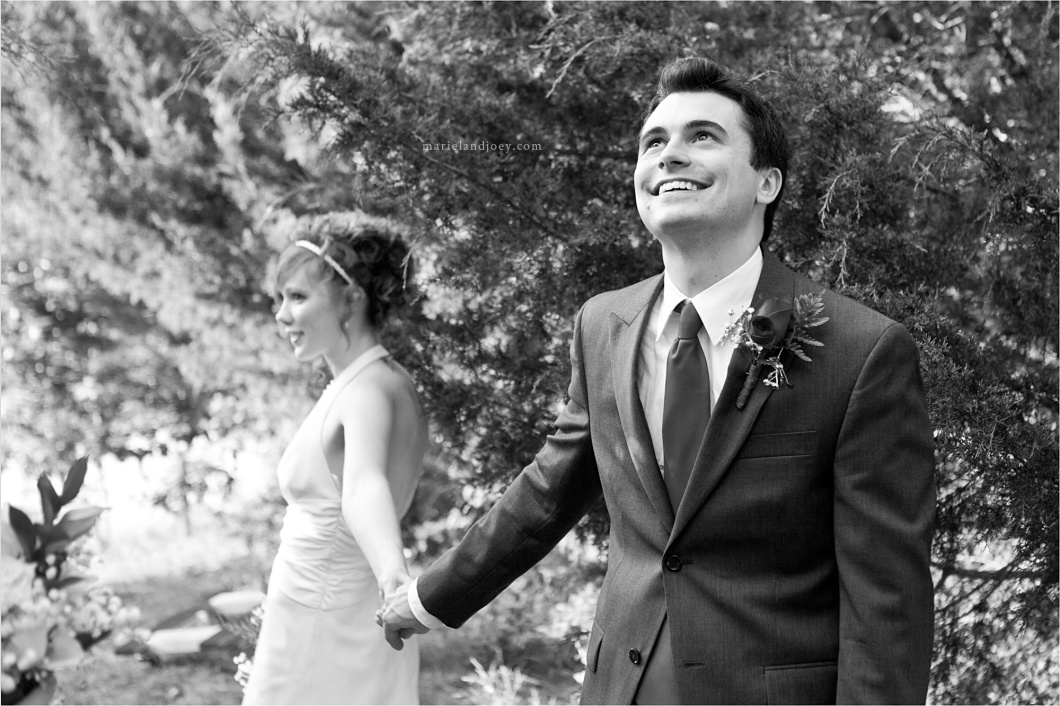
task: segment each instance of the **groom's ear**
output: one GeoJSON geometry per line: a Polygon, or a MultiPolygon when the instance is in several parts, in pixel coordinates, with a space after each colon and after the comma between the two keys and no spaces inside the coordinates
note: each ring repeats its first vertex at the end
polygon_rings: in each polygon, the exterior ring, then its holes
{"type": "Polygon", "coordinates": [[[769,167],[759,171],[758,175],[759,183],[756,195],[756,203],[767,205],[775,201],[780,192],[783,181],[783,177],[779,169],[775,167],[769,167]]]}

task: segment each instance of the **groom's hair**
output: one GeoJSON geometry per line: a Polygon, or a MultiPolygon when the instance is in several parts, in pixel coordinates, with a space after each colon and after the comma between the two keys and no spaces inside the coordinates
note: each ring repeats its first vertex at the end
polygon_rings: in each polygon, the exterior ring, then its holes
{"type": "Polygon", "coordinates": [[[750,136],[752,149],[751,166],[755,169],[776,167],[782,175],[781,188],[773,202],[767,205],[764,218],[763,243],[770,237],[775,212],[780,202],[786,185],[790,154],[785,131],[771,104],[760,95],[751,82],[735,75],[727,68],[709,59],[697,57],[674,59],[661,69],[655,94],[644,115],[642,125],[666,97],[673,93],[684,92],[715,92],[736,102],[742,109],[742,125],[750,136]]]}

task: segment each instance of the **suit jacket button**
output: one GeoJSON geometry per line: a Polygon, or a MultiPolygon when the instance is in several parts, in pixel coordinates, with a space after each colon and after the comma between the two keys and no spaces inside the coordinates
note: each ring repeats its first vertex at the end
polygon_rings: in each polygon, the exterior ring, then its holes
{"type": "Polygon", "coordinates": [[[679,556],[675,554],[666,556],[664,564],[665,568],[672,572],[676,572],[681,570],[683,563],[679,556]]]}
{"type": "Polygon", "coordinates": [[[629,653],[629,657],[631,661],[634,665],[639,665],[641,660],[641,655],[639,651],[635,649],[630,649],[629,653]]]}

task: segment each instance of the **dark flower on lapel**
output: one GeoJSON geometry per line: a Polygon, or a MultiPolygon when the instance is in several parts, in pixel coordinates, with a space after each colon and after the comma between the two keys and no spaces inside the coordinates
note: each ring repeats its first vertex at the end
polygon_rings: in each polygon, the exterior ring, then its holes
{"type": "Polygon", "coordinates": [[[775,298],[771,298],[763,302],[756,314],[751,316],[747,333],[751,340],[765,351],[769,351],[779,347],[791,328],[792,310],[792,304],[775,298]]]}
{"type": "Polygon", "coordinates": [[[772,368],[764,383],[778,389],[782,384],[792,388],[780,356],[786,351],[807,362],[812,362],[801,346],[824,346],[806,331],[828,321],[830,317],[822,316],[824,306],[821,292],[797,296],[793,301],[773,298],[763,301],[758,310],[749,308],[725,328],[723,338],[749,350],[752,358],[745,381],[737,400],[737,408],[742,410],[759,379],[762,366],[767,365],[772,368]]]}

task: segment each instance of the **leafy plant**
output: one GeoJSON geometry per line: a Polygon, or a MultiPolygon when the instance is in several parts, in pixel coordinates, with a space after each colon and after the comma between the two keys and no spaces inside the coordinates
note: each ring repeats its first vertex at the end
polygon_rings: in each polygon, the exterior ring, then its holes
{"type": "Polygon", "coordinates": [[[84,580],[86,576],[64,574],[63,569],[71,544],[91,531],[103,509],[99,507],[80,508],[69,510],[55,521],[63,507],[75,499],[83,484],[87,469],[88,457],[82,457],[75,462],[68,472],[62,493],[57,492],[48,476],[43,473],[39,476],[37,486],[40,494],[43,519],[41,523],[34,523],[27,514],[13,506],[9,507],[10,524],[19,542],[24,556],[28,561],[37,565],[37,575],[43,580],[46,589],[64,588],[84,580]]]}
{"type": "Polygon", "coordinates": [[[68,472],[61,492],[57,491],[46,474],[40,474],[37,485],[41,499],[42,522],[35,522],[24,512],[13,506],[9,508],[7,521],[3,522],[2,584],[2,658],[3,672],[0,680],[5,703],[19,703],[38,687],[54,689],[54,669],[76,665],[88,648],[109,636],[114,629],[130,627],[138,617],[136,610],[123,607],[121,600],[107,587],[93,586],[87,571],[91,556],[82,539],[91,532],[104,508],[90,507],[61,510],[76,498],[82,487],[87,469],[87,456],[74,463],[68,472]]]}

